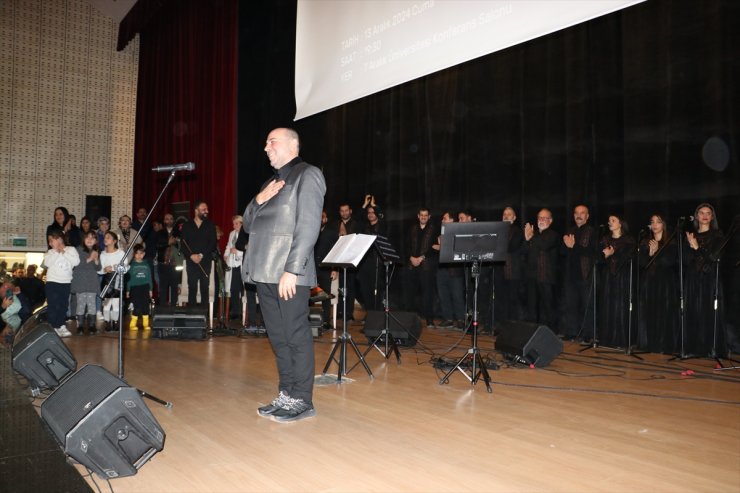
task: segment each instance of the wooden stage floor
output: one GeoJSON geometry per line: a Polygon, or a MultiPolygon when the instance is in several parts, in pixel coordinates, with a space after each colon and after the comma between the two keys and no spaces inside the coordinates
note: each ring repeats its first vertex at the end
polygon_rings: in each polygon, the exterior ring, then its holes
{"type": "MultiPolygon", "coordinates": [[[[374,380],[358,365],[341,385],[336,383],[336,363],[329,369],[334,378],[314,390],[318,417],[284,425],[258,416],[255,409],[275,397],[277,377],[273,356],[267,338],[225,336],[203,341],[152,340],[147,333],[125,332],[125,379],[132,385],[175,404],[171,409],[146,401],[167,434],[164,450],[147,462],[134,477],[111,480],[110,485],[116,493],[175,492],[319,491],[324,492],[382,491],[603,492],[740,492],[740,373],[736,370],[713,372],[714,360],[690,360],[668,363],[666,355],[646,354],[643,361],[620,353],[587,351],[579,354],[577,343],[566,343],[564,352],[545,369],[506,366],[491,372],[494,393],[488,394],[482,381],[474,386],[457,371],[446,385],[439,385],[441,374],[430,362],[433,356],[457,357],[471,345],[461,332],[424,329],[419,346],[402,350],[401,365],[373,350],[368,357],[374,380]],[[686,369],[694,369],[694,376],[680,375],[686,369]]],[[[117,373],[117,336],[108,334],[64,339],[81,365],[96,362],[117,373]]],[[[317,374],[322,370],[332,347],[332,332],[327,332],[315,342],[317,374]]],[[[493,337],[480,336],[482,356],[501,359],[493,350],[493,337]]],[[[353,337],[364,351],[367,343],[358,326],[352,326],[353,337]]],[[[110,491],[104,481],[96,479],[102,491],[110,491]]]]}

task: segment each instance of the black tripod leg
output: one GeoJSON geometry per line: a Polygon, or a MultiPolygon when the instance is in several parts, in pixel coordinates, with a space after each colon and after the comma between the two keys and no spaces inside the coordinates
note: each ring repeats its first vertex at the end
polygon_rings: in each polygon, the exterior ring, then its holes
{"type": "Polygon", "coordinates": [[[373,378],[373,375],[362,354],[354,342],[351,338],[348,339],[355,353],[358,357],[359,361],[364,367],[369,376],[369,377],[373,378]]]}
{"type": "Polygon", "coordinates": [[[461,364],[468,358],[469,354],[470,353],[466,353],[466,354],[462,356],[454,366],[449,370],[447,372],[442,378],[439,383],[441,385],[447,383],[450,375],[456,370],[462,370],[461,364]]]}
{"type": "Polygon", "coordinates": [[[472,380],[473,384],[482,376],[487,389],[487,393],[492,393],[491,380],[487,368],[484,364],[481,355],[479,351],[476,351],[475,354],[474,361],[478,361],[477,362],[479,368],[477,373],[472,380]]]}
{"type": "Polygon", "coordinates": [[[368,353],[374,348],[376,348],[383,356],[387,358],[387,356],[377,345],[377,344],[380,340],[386,333],[384,329],[373,339],[373,340],[363,354],[363,357],[367,356],[368,353]]]}
{"type": "MultiPolygon", "coordinates": [[[[341,339],[338,339],[333,348],[326,363],[324,369],[323,367],[322,375],[325,375],[330,367],[332,362],[336,361],[334,357],[341,343],[341,339]]],[[[340,374],[341,372],[341,367],[340,369],[340,374]]]]}
{"type": "MultiPolygon", "coordinates": [[[[391,343],[392,347],[392,350],[395,354],[397,359],[397,363],[400,364],[401,362],[401,358],[399,349],[397,344],[396,343],[394,338],[391,343]]],[[[386,357],[387,359],[390,355],[390,351],[386,357]]]]}
{"type": "Polygon", "coordinates": [[[149,399],[160,404],[164,406],[168,409],[171,409],[173,405],[171,402],[165,401],[159,398],[147,393],[146,392],[139,389],[137,389],[137,390],[142,397],[149,399]]]}

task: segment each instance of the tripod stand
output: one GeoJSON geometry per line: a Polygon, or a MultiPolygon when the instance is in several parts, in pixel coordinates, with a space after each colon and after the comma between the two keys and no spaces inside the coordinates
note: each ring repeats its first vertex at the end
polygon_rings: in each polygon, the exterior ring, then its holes
{"type": "Polygon", "coordinates": [[[394,337],[391,332],[389,326],[391,317],[400,327],[402,325],[399,320],[390,313],[390,299],[389,295],[390,275],[390,266],[392,262],[400,262],[400,257],[390,243],[387,238],[378,235],[374,244],[378,252],[379,256],[383,261],[385,273],[385,293],[383,301],[384,313],[384,327],[372,342],[363,355],[366,356],[373,348],[377,349],[384,358],[388,359],[392,353],[396,355],[397,362],[401,363],[400,353],[394,337]],[[384,337],[384,351],[377,345],[384,337]]]}
{"type": "MultiPolygon", "coordinates": [[[[123,308],[124,278],[127,268],[126,264],[130,253],[133,248],[140,233],[148,223],[151,215],[156,208],[164,193],[172,181],[178,169],[173,169],[166,183],[133,239],[131,241],[125,253],[115,269],[114,274],[108,283],[103,289],[99,295],[102,300],[110,290],[115,286],[119,293],[118,300],[119,307],[118,314],[118,324],[119,328],[118,337],[118,378],[124,380],[123,330],[124,311],[123,308]]],[[[168,408],[172,408],[172,403],[161,399],[150,394],[140,389],[136,389],[142,397],[152,400],[168,408]]]]}
{"type": "Polygon", "coordinates": [[[343,321],[342,334],[338,336],[321,374],[325,375],[333,362],[338,363],[337,382],[341,383],[342,376],[347,375],[352,368],[347,369],[347,346],[350,346],[367,372],[369,377],[373,379],[373,375],[362,354],[348,332],[347,307],[346,295],[347,291],[347,267],[356,268],[368,250],[376,239],[376,236],[360,234],[350,234],[341,236],[321,263],[322,267],[343,268],[343,286],[341,290],[343,309],[343,321]],[[336,352],[339,351],[339,360],[335,359],[336,352]]]}
{"type": "Polygon", "coordinates": [[[391,317],[398,325],[402,324],[390,313],[389,290],[390,275],[389,274],[389,261],[384,261],[385,271],[385,296],[383,300],[384,314],[384,327],[371,343],[367,349],[363,354],[363,358],[375,347],[385,359],[389,359],[391,354],[395,354],[399,365],[401,361],[400,353],[396,342],[390,330],[389,324],[391,317]],[[377,345],[382,339],[384,342],[384,350],[377,345]]]}
{"type": "Polygon", "coordinates": [[[471,347],[439,381],[440,385],[448,383],[450,375],[456,370],[460,371],[474,386],[482,376],[488,392],[492,392],[491,381],[488,371],[482,359],[478,345],[478,294],[480,270],[480,266],[483,261],[503,261],[508,245],[510,222],[496,222],[464,223],[451,223],[443,225],[440,252],[440,263],[471,262],[471,273],[474,279],[471,347]]]}
{"type": "Polygon", "coordinates": [[[474,281],[473,306],[473,319],[471,324],[472,330],[472,346],[440,380],[440,385],[447,383],[451,374],[456,370],[460,371],[474,386],[482,376],[488,392],[492,393],[491,380],[488,371],[482,359],[477,341],[478,331],[477,304],[479,280],[479,263],[478,259],[474,259],[472,264],[471,271],[474,281]],[[468,367],[470,374],[466,371],[468,367]]]}
{"type": "Polygon", "coordinates": [[[347,330],[346,284],[346,271],[347,267],[345,265],[344,270],[343,287],[341,291],[343,306],[343,323],[342,334],[338,336],[333,348],[322,371],[322,375],[326,374],[332,362],[336,362],[338,366],[337,378],[337,382],[341,384],[342,376],[348,374],[347,365],[347,346],[349,344],[366,370],[370,378],[374,377],[362,354],[353,340],[347,330]],[[339,350],[339,360],[335,359],[335,355],[339,350]]]}

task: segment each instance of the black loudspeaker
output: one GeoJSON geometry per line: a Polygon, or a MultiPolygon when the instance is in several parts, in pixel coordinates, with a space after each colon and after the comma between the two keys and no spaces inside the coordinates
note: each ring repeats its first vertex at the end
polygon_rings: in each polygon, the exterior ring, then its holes
{"type": "Polygon", "coordinates": [[[179,221],[186,222],[190,217],[191,209],[189,201],[185,201],[181,202],[172,202],[172,211],[173,217],[176,222],[179,221]]]}
{"type": "Polygon", "coordinates": [[[545,367],[563,351],[563,343],[548,327],[540,324],[520,321],[506,321],[496,325],[498,333],[495,342],[495,349],[516,358],[520,362],[538,367],[545,367]]]}
{"type": "Polygon", "coordinates": [[[164,431],[144,403],[138,390],[130,386],[100,366],[86,365],[57,388],[41,405],[41,415],[63,448],[65,453],[103,478],[114,478],[134,475],[155,453],[163,449],[165,437],[164,431]]]}
{"type": "MultiPolygon", "coordinates": [[[[111,218],[111,212],[112,200],[111,196],[86,195],[86,200],[85,215],[90,218],[93,227],[97,228],[97,221],[101,216],[104,217],[111,218]]],[[[112,220],[110,224],[114,224],[112,220]]]]}
{"type": "MultiPolygon", "coordinates": [[[[416,313],[399,311],[391,311],[389,319],[389,329],[398,344],[402,346],[411,347],[416,344],[421,334],[421,325],[420,320],[416,313]]],[[[364,327],[364,334],[371,343],[377,337],[385,327],[385,312],[370,310],[367,314],[364,327]]]]}
{"type": "Polygon", "coordinates": [[[194,307],[155,307],[152,323],[152,337],[166,339],[197,339],[201,340],[206,339],[207,331],[207,307],[196,306],[194,307]]]}
{"type": "Polygon", "coordinates": [[[13,369],[25,377],[28,381],[34,395],[41,389],[55,388],[69,375],[77,369],[77,362],[71,352],[48,323],[42,323],[29,328],[24,325],[23,333],[16,337],[12,350],[12,363],[13,369]]]}

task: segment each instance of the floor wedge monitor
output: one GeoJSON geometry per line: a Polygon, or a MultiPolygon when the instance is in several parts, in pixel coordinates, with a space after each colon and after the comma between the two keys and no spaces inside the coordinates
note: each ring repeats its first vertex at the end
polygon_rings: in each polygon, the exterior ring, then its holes
{"type": "Polygon", "coordinates": [[[196,306],[194,307],[155,307],[152,323],[152,337],[166,339],[206,339],[207,333],[207,307],[196,306]]]}
{"type": "Polygon", "coordinates": [[[86,365],[53,391],[41,406],[41,417],[50,428],[66,454],[103,478],[114,478],[134,475],[153,455],[163,449],[165,438],[164,431],[144,403],[138,390],[132,387],[102,367],[95,365],[86,365]]]}
{"type": "Polygon", "coordinates": [[[63,380],[77,369],[77,361],[62,340],[48,323],[41,323],[21,332],[16,338],[12,350],[12,368],[27,379],[34,395],[39,389],[51,389],[57,387],[63,380]]]}
{"type": "Polygon", "coordinates": [[[536,367],[545,367],[563,351],[562,341],[545,325],[521,321],[505,321],[497,325],[498,334],[495,343],[495,349],[513,357],[519,362],[532,365],[536,367]]]}
{"type": "MultiPolygon", "coordinates": [[[[389,311],[389,329],[391,334],[396,340],[397,344],[408,347],[414,346],[417,342],[421,334],[421,323],[417,314],[412,312],[396,311],[389,311]]],[[[363,332],[367,338],[372,341],[378,336],[385,327],[385,313],[381,311],[368,310],[363,332]]]]}

